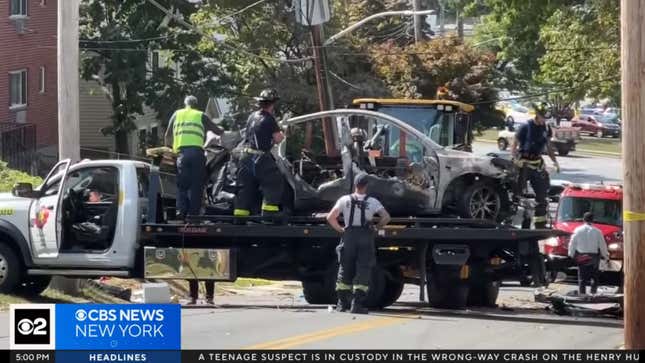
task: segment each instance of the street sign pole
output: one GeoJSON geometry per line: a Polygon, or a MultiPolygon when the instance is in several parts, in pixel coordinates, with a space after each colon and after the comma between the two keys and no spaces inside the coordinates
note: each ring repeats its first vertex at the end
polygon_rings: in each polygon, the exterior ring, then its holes
{"type": "Polygon", "coordinates": [[[625,310],[624,321],[625,349],[645,349],[645,277],[645,182],[645,145],[643,141],[645,134],[645,28],[643,21],[645,17],[645,3],[641,1],[623,0],[621,4],[621,46],[623,135],[622,148],[624,183],[624,294],[624,304],[625,310]]]}

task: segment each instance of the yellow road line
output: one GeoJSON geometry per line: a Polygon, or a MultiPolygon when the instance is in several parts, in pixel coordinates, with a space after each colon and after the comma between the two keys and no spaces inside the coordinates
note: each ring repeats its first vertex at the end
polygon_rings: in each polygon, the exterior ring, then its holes
{"type": "Polygon", "coordinates": [[[319,331],[285,338],[258,344],[245,348],[246,349],[286,349],[305,344],[328,339],[340,336],[347,335],[364,331],[383,327],[403,322],[408,320],[404,318],[384,317],[376,317],[362,322],[340,326],[329,329],[319,331]]]}

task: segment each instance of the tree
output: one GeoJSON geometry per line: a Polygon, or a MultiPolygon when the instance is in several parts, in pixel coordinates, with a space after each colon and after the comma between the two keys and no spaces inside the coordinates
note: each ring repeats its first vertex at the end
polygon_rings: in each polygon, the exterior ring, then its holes
{"type": "Polygon", "coordinates": [[[566,106],[587,97],[598,99],[609,98],[615,103],[619,103],[620,87],[620,26],[619,19],[620,15],[619,2],[611,0],[592,0],[580,5],[557,10],[548,20],[540,31],[540,42],[544,45],[545,53],[540,59],[540,72],[535,79],[540,83],[561,90],[558,94],[559,104],[566,106]]]}
{"type": "Polygon", "coordinates": [[[495,61],[494,55],[480,51],[466,44],[456,36],[451,36],[402,47],[392,43],[374,45],[371,49],[371,55],[375,71],[379,76],[383,78],[394,96],[404,98],[436,98],[439,87],[445,87],[448,99],[458,100],[463,102],[479,104],[477,114],[477,118],[482,125],[489,126],[498,125],[503,122],[501,117],[494,109],[494,101],[497,97],[497,93],[491,83],[492,68],[495,61]]]}
{"type": "MultiPolygon", "coordinates": [[[[134,118],[142,113],[145,102],[156,110],[160,118],[167,119],[171,108],[178,106],[186,93],[193,92],[204,97],[199,98],[205,104],[208,95],[218,91],[217,79],[221,76],[216,69],[206,66],[204,61],[191,45],[197,44],[201,36],[173,21],[162,11],[146,1],[86,0],[81,4],[80,32],[82,53],[81,74],[83,78],[96,80],[102,88],[112,105],[112,125],[102,130],[105,135],[114,135],[116,150],[120,153],[129,153],[128,135],[135,127],[134,118]],[[178,74],[168,66],[152,71],[149,56],[152,50],[171,49],[170,58],[182,71],[178,74]]],[[[169,0],[159,0],[161,4],[186,17],[195,12],[196,8],[188,2],[177,2],[169,0]]]]}
{"type": "Polygon", "coordinates": [[[531,85],[536,74],[539,69],[539,60],[545,53],[544,45],[539,42],[541,28],[553,14],[559,9],[579,4],[585,0],[551,0],[547,1],[533,0],[482,0],[469,0],[465,7],[472,7],[477,3],[479,11],[486,13],[482,24],[477,27],[474,42],[481,44],[482,48],[486,48],[495,52],[498,60],[496,67],[503,77],[496,77],[498,87],[507,89],[524,91],[531,85]]]}

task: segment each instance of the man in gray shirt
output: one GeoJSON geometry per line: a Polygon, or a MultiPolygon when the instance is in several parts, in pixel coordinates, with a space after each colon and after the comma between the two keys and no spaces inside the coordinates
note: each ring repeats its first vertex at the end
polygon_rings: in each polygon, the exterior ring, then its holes
{"type": "Polygon", "coordinates": [[[375,198],[367,196],[368,174],[361,174],[355,178],[355,193],[341,197],[327,216],[328,223],[337,231],[342,234],[342,238],[336,250],[340,261],[336,290],[338,297],[337,311],[342,312],[349,310],[353,313],[367,314],[366,302],[369,285],[371,270],[376,262],[374,235],[374,226],[371,222],[374,215],[378,214],[381,218],[376,228],[383,228],[390,220],[390,216],[381,203],[375,198]],[[338,217],[342,212],[344,219],[344,228],[339,224],[338,217]]]}

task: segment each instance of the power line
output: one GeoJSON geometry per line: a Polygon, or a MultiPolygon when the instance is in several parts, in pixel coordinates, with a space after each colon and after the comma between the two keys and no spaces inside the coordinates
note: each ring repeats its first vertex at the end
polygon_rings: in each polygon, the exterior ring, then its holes
{"type": "Polygon", "coordinates": [[[215,20],[217,21],[222,20],[228,18],[238,15],[258,5],[267,1],[268,0],[260,0],[256,2],[237,11],[235,11],[218,19],[215,20]]]}
{"type": "Polygon", "coordinates": [[[166,36],[162,36],[160,37],[142,38],[138,39],[134,39],[112,40],[106,40],[84,39],[79,39],[80,44],[81,43],[95,43],[100,44],[107,43],[105,44],[118,43],[133,43],[150,41],[157,40],[166,39],[170,37],[166,36]]]}

